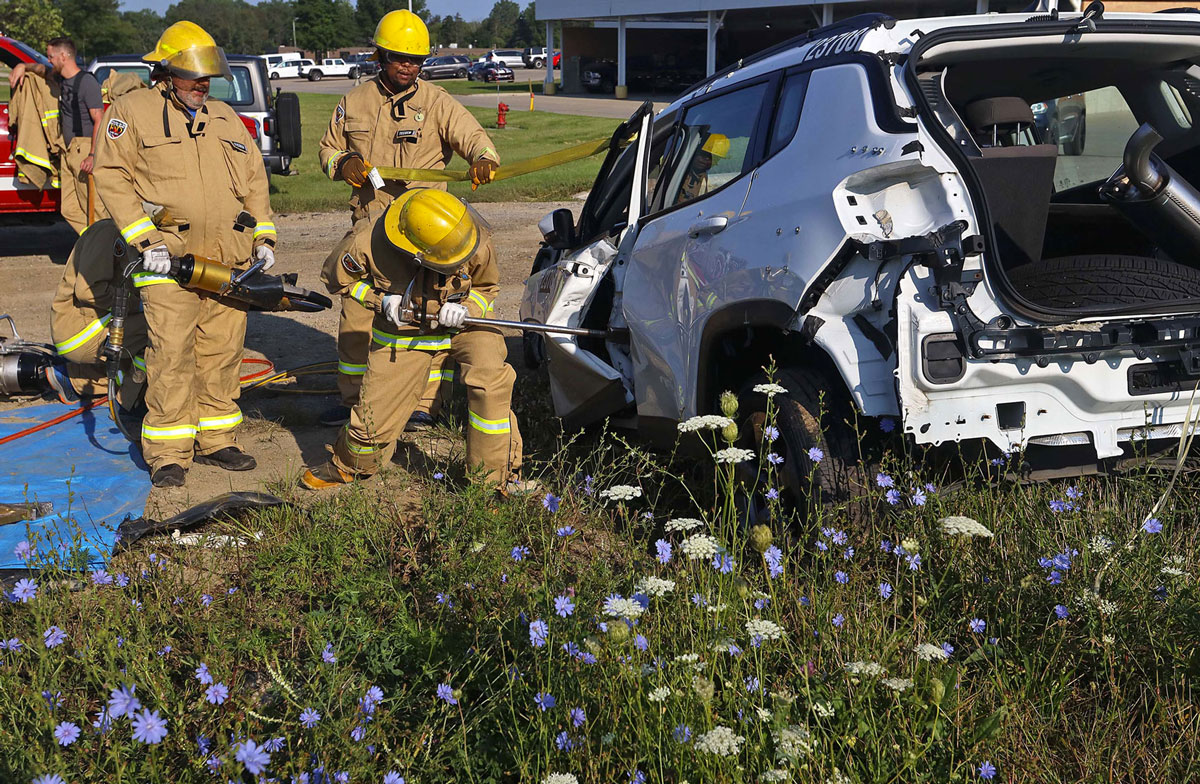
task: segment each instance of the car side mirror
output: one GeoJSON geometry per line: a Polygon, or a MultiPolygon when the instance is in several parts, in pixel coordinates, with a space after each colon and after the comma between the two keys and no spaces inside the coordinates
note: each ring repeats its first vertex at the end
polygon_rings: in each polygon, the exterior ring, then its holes
{"type": "Polygon", "coordinates": [[[574,217],[569,209],[560,208],[544,216],[539,223],[539,229],[547,245],[557,250],[564,250],[573,248],[576,242],[574,217]]]}

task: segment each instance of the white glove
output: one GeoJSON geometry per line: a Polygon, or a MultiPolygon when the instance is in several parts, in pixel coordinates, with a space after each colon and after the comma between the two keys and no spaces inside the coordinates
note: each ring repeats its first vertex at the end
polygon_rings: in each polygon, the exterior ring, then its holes
{"type": "Polygon", "coordinates": [[[398,326],[404,326],[401,306],[403,301],[403,296],[396,294],[386,294],[383,298],[381,304],[381,311],[385,318],[398,326]]]}
{"type": "Polygon", "coordinates": [[[463,326],[468,315],[468,311],[466,307],[458,303],[450,302],[441,306],[436,316],[437,322],[442,326],[452,329],[459,329],[463,326]]]}
{"type": "Polygon", "coordinates": [[[147,249],[142,255],[142,266],[145,271],[157,274],[166,274],[170,271],[171,261],[169,252],[165,245],[160,245],[147,249]]]}
{"type": "Polygon", "coordinates": [[[261,271],[265,272],[271,269],[275,263],[275,254],[270,246],[264,244],[256,247],[254,251],[254,255],[255,259],[265,261],[261,271]]]}

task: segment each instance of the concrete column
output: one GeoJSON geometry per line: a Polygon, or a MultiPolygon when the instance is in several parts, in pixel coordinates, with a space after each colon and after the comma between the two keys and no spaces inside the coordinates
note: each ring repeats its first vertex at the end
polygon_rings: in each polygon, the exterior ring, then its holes
{"type": "Polygon", "coordinates": [[[710,76],[715,73],[716,57],[715,39],[719,26],[715,11],[707,11],[706,22],[706,76],[710,76]]]}
{"type": "Polygon", "coordinates": [[[545,95],[554,95],[556,91],[556,87],[554,76],[553,58],[555,49],[554,38],[554,25],[553,21],[546,21],[546,42],[547,54],[545,66],[546,70],[543,93],[545,95]]]}
{"type": "Polygon", "coordinates": [[[627,98],[628,94],[627,81],[627,57],[626,34],[626,17],[619,17],[617,32],[617,83],[615,87],[615,97],[619,99],[627,98]]]}
{"type": "Polygon", "coordinates": [[[821,25],[826,26],[832,24],[834,20],[834,5],[831,3],[823,3],[822,8],[821,25]]]}
{"type": "Polygon", "coordinates": [[[975,13],[978,15],[984,15],[988,13],[989,9],[989,0],[976,0],[976,8],[975,13]]]}

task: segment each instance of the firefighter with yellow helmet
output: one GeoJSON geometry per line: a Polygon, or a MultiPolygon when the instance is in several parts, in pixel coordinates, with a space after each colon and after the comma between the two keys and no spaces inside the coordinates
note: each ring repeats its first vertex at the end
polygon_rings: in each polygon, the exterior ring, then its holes
{"type": "MultiPolygon", "coordinates": [[[[394,180],[377,189],[367,178],[373,166],[443,169],[455,153],[468,161],[473,185],[490,182],[499,163],[494,144],[475,118],[442,88],[419,78],[421,65],[430,52],[429,33],[423,21],[409,10],[398,10],[387,13],[378,23],[373,40],[381,72],[369,81],[350,90],[337,105],[319,147],[320,164],[331,180],[348,182],[352,187],[350,202],[354,224],[379,216],[396,197],[409,188],[409,183],[394,180]]],[[[342,404],[321,415],[322,424],[342,425],[357,400],[371,341],[370,331],[373,314],[351,295],[343,299],[338,339],[339,370],[338,383],[342,404]]],[[[411,424],[413,430],[431,423],[440,406],[439,389],[448,389],[454,371],[435,363],[429,374],[427,387],[411,424]]],[[[341,260],[332,256],[321,277],[328,286],[336,278],[341,260]]],[[[444,189],[444,183],[429,186],[444,189]]]]}
{"type": "Polygon", "coordinates": [[[525,492],[530,486],[514,479],[522,457],[522,440],[510,406],[515,373],[507,362],[504,336],[496,329],[464,324],[466,317],[489,318],[499,289],[499,272],[487,225],[468,205],[442,189],[412,188],[399,195],[381,216],[359,223],[332,253],[336,271],[336,292],[354,296],[373,313],[372,340],[361,395],[334,446],[332,461],[308,470],[300,482],[308,489],[331,487],[374,474],[388,462],[408,418],[421,397],[426,375],[434,360],[448,355],[458,363],[467,394],[466,459],[470,470],[482,465],[488,481],[503,492],[525,492]]]}
{"type": "Polygon", "coordinates": [[[718,133],[710,133],[696,152],[685,174],[675,203],[680,204],[698,198],[708,192],[708,172],[717,161],[728,156],[731,144],[728,136],[718,133]]]}
{"type": "Polygon", "coordinates": [[[96,154],[94,174],[97,191],[132,253],[141,254],[141,267],[131,275],[144,309],[150,341],[145,353],[148,383],[141,443],[155,486],[181,486],[192,461],[237,471],[254,469],[256,461],[239,448],[235,433],[243,418],[237,403],[247,315],[208,295],[179,287],[168,274],[172,258],[191,253],[237,269],[259,260],[264,270],[274,265],[275,230],[269,200],[267,179],[259,150],[235,112],[224,102],[208,99],[211,78],[232,78],[225,54],[210,35],[193,22],[180,21],[164,30],[154,50],[142,58],[153,65],[156,87],[120,96],[107,111],[96,154]]]}

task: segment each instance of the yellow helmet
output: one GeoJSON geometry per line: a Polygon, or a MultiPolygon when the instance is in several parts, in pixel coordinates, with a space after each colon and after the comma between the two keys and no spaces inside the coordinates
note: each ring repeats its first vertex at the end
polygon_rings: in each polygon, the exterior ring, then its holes
{"type": "Polygon", "coordinates": [[[165,29],[157,42],[155,50],[145,55],[142,60],[161,65],[175,75],[189,79],[222,76],[227,79],[233,79],[224,51],[204,29],[191,21],[179,21],[165,29]]]}
{"type": "Polygon", "coordinates": [[[718,133],[710,133],[700,149],[711,154],[715,160],[727,157],[729,153],[731,144],[728,136],[718,133]]]}
{"type": "Polygon", "coordinates": [[[424,22],[415,14],[407,10],[396,10],[385,14],[378,23],[372,40],[378,48],[401,54],[415,56],[428,56],[431,50],[428,30],[424,22]]]}
{"type": "Polygon", "coordinates": [[[413,257],[421,265],[444,274],[453,273],[475,253],[487,228],[487,224],[469,205],[446,191],[427,188],[414,188],[404,192],[389,205],[383,219],[385,235],[393,247],[413,257]]]}

